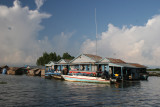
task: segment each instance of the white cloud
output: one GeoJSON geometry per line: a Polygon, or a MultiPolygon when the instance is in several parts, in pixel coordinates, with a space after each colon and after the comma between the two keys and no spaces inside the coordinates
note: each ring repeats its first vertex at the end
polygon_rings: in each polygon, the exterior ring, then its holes
{"type": "Polygon", "coordinates": [[[80,47],[80,44],[76,41],[71,40],[73,36],[75,33],[75,31],[68,33],[61,32],[61,34],[59,35],[54,36],[52,42],[53,40],[52,45],[54,46],[53,49],[54,51],[61,55],[65,52],[67,52],[72,55],[76,55],[79,53],[76,53],[80,51],[79,50],[78,48],[80,47]]]}
{"type": "Polygon", "coordinates": [[[43,5],[44,1],[45,0],[35,0],[35,2],[37,6],[37,10],[39,10],[42,5],[43,5]]]}
{"type": "MultiPolygon", "coordinates": [[[[48,43],[46,38],[43,40],[38,41],[37,38],[38,32],[44,28],[40,24],[42,20],[43,19],[48,18],[52,15],[45,13],[41,13],[37,10],[28,10],[30,9],[26,6],[27,7],[21,7],[20,2],[17,0],[15,0],[12,7],[2,6],[1,4],[0,9],[0,39],[0,64],[18,65],[21,64],[35,64],[36,59],[47,47],[47,49],[51,47],[52,46],[48,43]],[[42,41],[44,42],[39,42],[42,41]]],[[[38,7],[37,8],[41,6],[43,5],[41,4],[40,4],[36,6],[38,7]]]]}
{"type": "MultiPolygon", "coordinates": [[[[160,15],[156,15],[151,19],[149,19],[146,25],[142,26],[135,26],[127,27],[125,26],[122,28],[115,27],[114,25],[110,24],[108,26],[108,31],[104,32],[102,32],[100,37],[99,37],[97,42],[98,44],[98,54],[103,56],[106,57],[114,57],[123,59],[124,61],[131,62],[135,62],[147,65],[151,65],[158,66],[160,65],[160,40],[160,29],[159,31],[160,25],[160,15]]],[[[81,51],[85,53],[91,53],[95,54],[95,46],[96,42],[97,41],[88,39],[88,40],[85,41],[81,47],[81,51]]]]}

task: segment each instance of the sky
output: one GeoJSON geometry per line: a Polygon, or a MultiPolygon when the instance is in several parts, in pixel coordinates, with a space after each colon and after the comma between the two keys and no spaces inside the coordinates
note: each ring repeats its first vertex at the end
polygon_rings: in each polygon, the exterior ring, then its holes
{"type": "Polygon", "coordinates": [[[127,62],[137,63],[151,67],[160,67],[160,41],[159,43],[160,37],[160,1],[158,0],[0,0],[0,65],[11,65],[13,66],[30,64],[28,65],[35,65],[38,57],[42,56],[43,52],[55,52],[61,55],[65,52],[67,52],[75,57],[83,53],[96,54],[96,35],[95,12],[96,8],[97,36],[97,55],[104,57],[108,57],[121,59],[127,62]]]}

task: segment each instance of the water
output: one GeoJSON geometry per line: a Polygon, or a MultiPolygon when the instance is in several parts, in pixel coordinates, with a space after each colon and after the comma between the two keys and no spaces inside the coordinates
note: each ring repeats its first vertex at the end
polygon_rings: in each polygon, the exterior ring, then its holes
{"type": "Polygon", "coordinates": [[[160,77],[150,77],[149,76],[148,81],[139,81],[129,82],[118,84],[97,84],[91,83],[71,82],[51,79],[46,79],[39,77],[32,77],[24,75],[20,76],[10,75],[0,75],[0,82],[3,81],[4,83],[2,84],[0,83],[0,105],[2,107],[14,107],[12,106],[18,107],[22,107],[20,106],[27,107],[45,107],[43,106],[52,107],[62,107],[67,106],[71,107],[88,106],[104,107],[109,106],[113,107],[140,106],[150,107],[151,106],[159,106],[160,104],[160,87],[159,83],[160,81],[160,77]]]}

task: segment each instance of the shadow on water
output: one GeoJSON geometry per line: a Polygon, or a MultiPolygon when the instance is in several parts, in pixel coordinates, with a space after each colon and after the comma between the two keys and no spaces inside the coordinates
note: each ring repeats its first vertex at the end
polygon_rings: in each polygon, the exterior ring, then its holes
{"type": "Polygon", "coordinates": [[[137,86],[135,87],[139,86],[138,87],[142,84],[139,84],[142,82],[138,81],[121,81],[123,82],[119,82],[115,84],[111,84],[111,88],[127,88],[134,87],[137,86]]]}
{"type": "Polygon", "coordinates": [[[0,84],[7,84],[7,82],[1,81],[0,80],[0,84]]]}
{"type": "Polygon", "coordinates": [[[66,86],[70,88],[71,86],[71,88],[78,87],[83,87],[81,86],[86,87],[92,88],[95,87],[107,87],[112,89],[113,88],[127,88],[140,87],[141,85],[141,81],[126,81],[120,82],[113,84],[103,84],[93,83],[79,82],[73,82],[58,80],[55,81],[62,81],[66,86]]]}

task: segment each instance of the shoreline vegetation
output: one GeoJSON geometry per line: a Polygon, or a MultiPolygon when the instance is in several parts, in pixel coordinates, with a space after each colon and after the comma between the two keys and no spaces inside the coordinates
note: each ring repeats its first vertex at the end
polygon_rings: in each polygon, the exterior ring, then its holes
{"type": "Polygon", "coordinates": [[[147,69],[147,71],[160,71],[160,68],[156,68],[154,69],[147,69]]]}
{"type": "Polygon", "coordinates": [[[150,77],[151,76],[156,76],[160,77],[160,68],[157,68],[153,69],[147,69],[147,71],[150,77]]]}
{"type": "Polygon", "coordinates": [[[62,59],[67,59],[71,60],[75,58],[76,57],[72,56],[68,53],[67,52],[63,53],[62,58],[61,56],[56,54],[56,52],[52,53],[54,52],[49,53],[45,52],[44,51],[43,55],[38,58],[36,63],[38,67],[39,66],[45,66],[45,64],[47,64],[51,61],[56,62],[62,59]]]}

